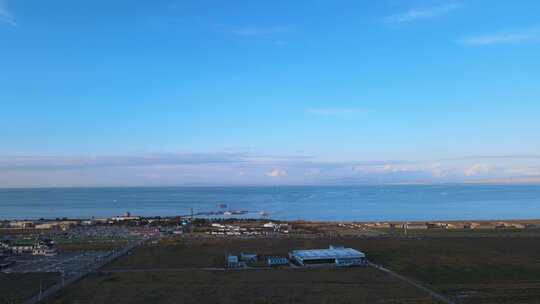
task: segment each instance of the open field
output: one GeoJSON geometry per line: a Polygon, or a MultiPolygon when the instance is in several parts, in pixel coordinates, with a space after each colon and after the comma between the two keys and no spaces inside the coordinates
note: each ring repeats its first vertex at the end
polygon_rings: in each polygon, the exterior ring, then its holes
{"type": "Polygon", "coordinates": [[[364,246],[365,250],[369,253],[372,259],[387,266],[393,270],[427,284],[463,303],[537,303],[540,296],[540,257],[537,253],[540,249],[539,238],[505,238],[501,237],[485,238],[469,238],[442,238],[407,240],[373,240],[364,246]]]}
{"type": "Polygon", "coordinates": [[[355,269],[307,269],[239,271],[212,271],[129,273],[117,273],[91,276],[73,286],[57,297],[48,302],[53,303],[207,303],[406,303],[410,304],[435,303],[428,297],[415,289],[371,268],[355,269]]]}
{"type": "MultiPolygon", "coordinates": [[[[451,237],[469,238],[490,237],[540,237],[540,229],[536,228],[532,229],[520,229],[507,228],[503,229],[430,229],[420,230],[408,229],[406,237],[440,237],[444,238],[451,237]]],[[[404,229],[371,229],[378,231],[378,232],[388,236],[405,237],[404,229]]]]}
{"type": "Polygon", "coordinates": [[[8,274],[4,273],[0,273],[0,303],[19,303],[33,295],[39,293],[40,281],[43,288],[45,288],[59,281],[59,274],[55,273],[28,273],[24,274],[16,273],[8,274]]]}
{"type": "MultiPolygon", "coordinates": [[[[198,233],[163,238],[158,242],[151,242],[137,248],[127,255],[106,266],[99,274],[95,274],[70,287],[50,302],[55,303],[95,303],[130,302],[153,302],[176,303],[180,297],[184,303],[233,303],[248,299],[255,303],[326,303],[431,303],[430,299],[425,293],[372,268],[342,269],[289,269],[225,271],[202,269],[223,267],[225,254],[238,254],[243,251],[255,251],[260,255],[286,255],[292,249],[325,248],[329,245],[345,245],[365,252],[369,259],[443,294],[459,303],[540,303],[540,229],[530,229],[410,229],[406,237],[402,229],[375,228],[357,229],[334,223],[304,223],[299,227],[300,234],[259,237],[210,236],[204,233],[198,233]]],[[[68,254],[73,251],[108,250],[122,246],[124,241],[118,240],[113,242],[65,242],[58,245],[59,251],[68,254]]],[[[34,280],[29,278],[27,284],[39,285],[34,280]]]]}
{"type": "Polygon", "coordinates": [[[295,238],[251,239],[205,239],[201,240],[181,239],[138,248],[133,255],[120,259],[105,269],[118,269],[149,268],[158,269],[192,267],[222,267],[225,252],[240,253],[238,252],[256,250],[260,254],[285,254],[293,248],[322,248],[332,244],[341,244],[365,251],[370,259],[406,276],[413,278],[463,303],[537,303],[540,296],[540,255],[540,239],[534,236],[522,237],[513,237],[494,235],[490,237],[450,237],[378,238],[324,238],[302,239],[295,238]]]}

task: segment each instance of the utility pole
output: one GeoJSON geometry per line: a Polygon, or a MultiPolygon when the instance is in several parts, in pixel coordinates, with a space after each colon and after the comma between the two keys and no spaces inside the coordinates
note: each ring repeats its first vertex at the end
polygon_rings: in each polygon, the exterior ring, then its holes
{"type": "Polygon", "coordinates": [[[407,221],[404,225],[404,228],[405,236],[409,235],[408,234],[408,223],[407,221]]]}
{"type": "Polygon", "coordinates": [[[42,296],[42,279],[40,279],[40,284],[38,300],[41,300],[42,296]]]}
{"type": "Polygon", "coordinates": [[[194,229],[194,213],[193,208],[190,208],[191,213],[190,220],[190,233],[193,233],[194,229]]]}

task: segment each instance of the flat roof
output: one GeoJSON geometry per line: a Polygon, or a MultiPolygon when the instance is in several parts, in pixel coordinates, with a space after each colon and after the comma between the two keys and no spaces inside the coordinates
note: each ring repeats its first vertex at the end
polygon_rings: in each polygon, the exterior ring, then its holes
{"type": "Polygon", "coordinates": [[[303,260],[333,259],[348,258],[364,258],[365,254],[357,250],[350,248],[337,248],[333,247],[335,248],[323,249],[299,250],[293,250],[291,254],[303,260]]]}

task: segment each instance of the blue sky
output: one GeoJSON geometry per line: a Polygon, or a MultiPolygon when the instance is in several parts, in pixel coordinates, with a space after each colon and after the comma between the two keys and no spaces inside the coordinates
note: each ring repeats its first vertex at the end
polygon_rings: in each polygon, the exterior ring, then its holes
{"type": "Polygon", "coordinates": [[[540,183],[540,2],[531,0],[518,1],[402,1],[392,0],[370,1],[315,0],[309,1],[126,1],[0,0],[0,187],[51,186],[317,184],[487,182],[540,183]]]}

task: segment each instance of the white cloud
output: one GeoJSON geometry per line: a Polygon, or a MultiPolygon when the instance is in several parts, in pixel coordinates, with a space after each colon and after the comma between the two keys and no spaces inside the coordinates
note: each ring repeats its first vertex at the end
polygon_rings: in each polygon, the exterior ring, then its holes
{"type": "Polygon", "coordinates": [[[452,3],[444,5],[433,7],[412,9],[408,11],[390,16],[384,19],[387,23],[402,23],[411,22],[424,19],[429,19],[445,15],[461,7],[461,4],[457,3],[452,3]]]}
{"type": "Polygon", "coordinates": [[[370,111],[368,109],[364,108],[312,108],[307,110],[307,112],[314,115],[327,116],[348,116],[356,114],[362,114],[367,113],[370,111]]]}
{"type": "Polygon", "coordinates": [[[485,164],[474,164],[474,165],[464,170],[464,175],[467,176],[476,176],[476,175],[488,173],[494,170],[495,168],[494,166],[485,164]]]}
{"type": "Polygon", "coordinates": [[[265,174],[266,176],[271,177],[282,177],[287,175],[287,172],[285,170],[279,169],[273,169],[265,174]]]}
{"type": "Polygon", "coordinates": [[[447,176],[448,171],[439,164],[431,164],[413,163],[411,164],[396,164],[374,165],[361,165],[353,167],[353,171],[368,174],[384,174],[407,173],[414,173],[412,174],[424,173],[431,176],[435,178],[441,178],[447,176]]]}
{"type": "Polygon", "coordinates": [[[411,172],[422,171],[423,169],[415,165],[402,165],[387,164],[383,165],[367,165],[369,166],[364,165],[354,166],[352,171],[370,174],[385,174],[392,173],[407,172],[411,172]]]}
{"type": "Polygon", "coordinates": [[[509,174],[521,176],[525,177],[530,176],[540,176],[540,169],[539,167],[519,166],[517,167],[513,167],[508,169],[507,171],[509,174]]]}
{"type": "Polygon", "coordinates": [[[0,22],[2,22],[12,26],[17,26],[17,24],[14,18],[8,9],[6,1],[0,0],[0,22]]]}
{"type": "Polygon", "coordinates": [[[433,177],[440,178],[446,176],[446,172],[439,166],[435,166],[431,168],[431,172],[433,176],[433,177]]]}
{"type": "Polygon", "coordinates": [[[503,32],[492,34],[469,37],[460,41],[461,43],[474,46],[494,45],[499,44],[516,44],[523,43],[540,42],[540,29],[537,28],[528,30],[512,32],[503,32]]]}
{"type": "Polygon", "coordinates": [[[530,181],[540,176],[540,159],[534,155],[529,156],[522,154],[496,156],[464,157],[453,159],[425,160],[369,160],[325,161],[315,157],[281,156],[263,155],[255,153],[232,153],[220,152],[212,153],[184,152],[182,153],[168,153],[109,156],[105,155],[41,156],[0,156],[0,187],[99,186],[129,186],[148,185],[165,186],[188,185],[273,185],[277,183],[298,184],[363,184],[464,182],[494,180],[530,181]]]}

